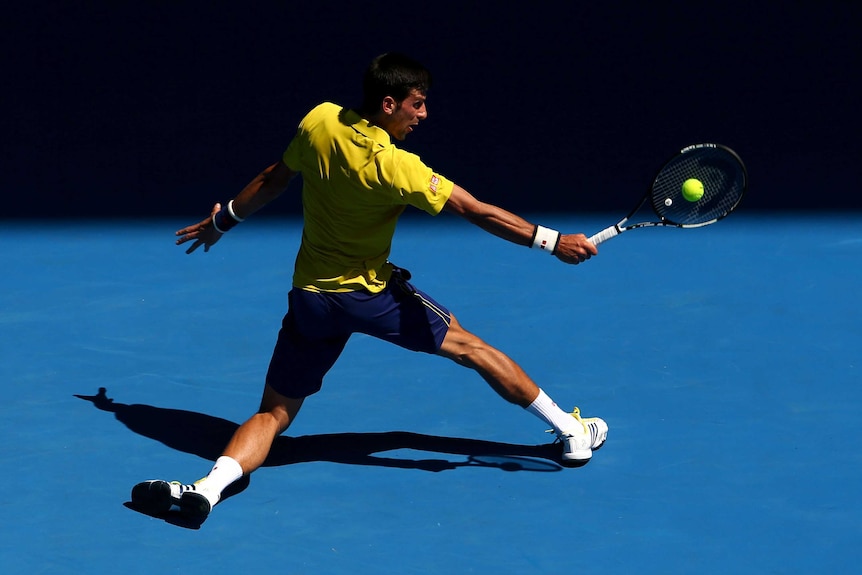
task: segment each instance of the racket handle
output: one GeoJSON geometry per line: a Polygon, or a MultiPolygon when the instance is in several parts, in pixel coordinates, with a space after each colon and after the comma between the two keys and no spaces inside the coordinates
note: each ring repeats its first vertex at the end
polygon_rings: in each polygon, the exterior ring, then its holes
{"type": "Polygon", "coordinates": [[[621,232],[616,225],[607,228],[589,238],[590,242],[597,246],[599,244],[617,235],[621,232]]]}

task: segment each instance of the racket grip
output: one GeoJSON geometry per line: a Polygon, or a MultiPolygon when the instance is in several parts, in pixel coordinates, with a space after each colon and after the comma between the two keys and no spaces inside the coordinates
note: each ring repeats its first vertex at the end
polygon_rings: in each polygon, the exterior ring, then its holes
{"type": "Polygon", "coordinates": [[[590,242],[597,246],[599,244],[619,234],[620,232],[616,225],[607,228],[589,238],[590,242]]]}

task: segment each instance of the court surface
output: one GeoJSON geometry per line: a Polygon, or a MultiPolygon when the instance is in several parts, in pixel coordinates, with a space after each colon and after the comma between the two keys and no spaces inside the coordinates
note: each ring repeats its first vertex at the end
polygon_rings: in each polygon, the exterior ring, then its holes
{"type": "MultiPolygon", "coordinates": [[[[256,409],[268,360],[283,313],[300,229],[296,220],[249,220],[209,252],[187,256],[173,244],[173,231],[188,221],[5,224],[0,239],[0,371],[4,400],[1,404],[0,571],[6,574],[77,573],[228,573],[349,574],[502,573],[849,573],[858,568],[862,530],[860,422],[862,346],[859,295],[862,291],[862,224],[857,214],[837,216],[747,214],[743,212],[702,230],[636,230],[602,245],[601,256],[575,268],[499,240],[449,216],[408,218],[400,226],[391,260],[413,271],[414,282],[451,308],[464,325],[518,360],[558,403],[608,420],[609,441],[583,469],[559,468],[543,422],[498,398],[476,374],[436,357],[413,354],[366,337],[354,336],[320,393],[310,399],[265,466],[199,526],[141,515],[126,506],[132,484],[152,477],[193,481],[206,473],[234,428],[256,409]]],[[[591,234],[616,219],[612,216],[530,216],[548,226],[591,234]]]]}

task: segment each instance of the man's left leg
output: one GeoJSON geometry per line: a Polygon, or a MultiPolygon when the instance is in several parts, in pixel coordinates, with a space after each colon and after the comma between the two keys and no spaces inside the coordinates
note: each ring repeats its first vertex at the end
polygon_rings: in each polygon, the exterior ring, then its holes
{"type": "Polygon", "coordinates": [[[289,398],[279,393],[267,384],[264,391],[260,410],[239,427],[207,476],[199,480],[182,493],[179,502],[180,509],[188,516],[205,518],[220,499],[225,488],[245,475],[249,475],[263,464],[270,451],[275,438],[285,431],[294,420],[303,404],[304,398],[289,398]]]}
{"type": "Polygon", "coordinates": [[[178,505],[183,514],[192,518],[205,519],[219,500],[224,489],[245,475],[249,475],[263,464],[276,437],[285,431],[295,418],[305,398],[287,398],[266,384],[259,411],[237,429],[222,454],[205,477],[192,484],[152,480],[137,484],[132,491],[132,503],[143,511],[155,515],[167,513],[173,505],[178,505]]]}

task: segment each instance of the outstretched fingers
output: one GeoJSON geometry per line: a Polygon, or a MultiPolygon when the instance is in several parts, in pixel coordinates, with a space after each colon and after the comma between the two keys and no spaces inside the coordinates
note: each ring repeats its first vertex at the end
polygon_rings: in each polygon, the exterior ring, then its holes
{"type": "Polygon", "coordinates": [[[221,204],[216,203],[213,208],[209,217],[197,223],[178,230],[175,234],[178,238],[175,245],[182,245],[190,241],[195,241],[186,251],[186,254],[190,254],[203,245],[205,252],[208,252],[210,247],[218,241],[222,234],[217,231],[214,226],[212,220],[213,216],[221,209],[221,204]]]}

